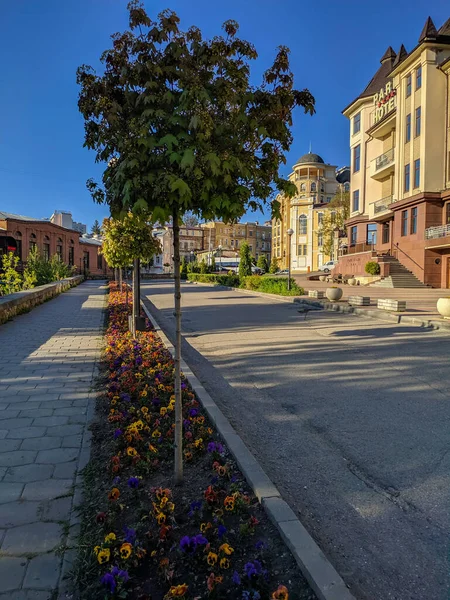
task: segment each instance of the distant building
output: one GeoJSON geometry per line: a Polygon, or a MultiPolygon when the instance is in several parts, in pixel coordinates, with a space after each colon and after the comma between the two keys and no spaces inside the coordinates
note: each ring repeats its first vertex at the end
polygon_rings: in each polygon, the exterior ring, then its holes
{"type": "Polygon", "coordinates": [[[81,234],[85,234],[87,230],[86,225],[82,223],[73,221],[71,212],[65,211],[55,211],[51,217],[50,216],[50,221],[55,224],[65,228],[70,229],[77,231],[81,234]]]}
{"type": "Polygon", "coordinates": [[[251,254],[257,259],[263,254],[270,262],[272,238],[272,229],[270,223],[261,224],[258,222],[249,222],[232,224],[228,224],[218,221],[201,224],[204,234],[204,251],[217,254],[218,249],[225,256],[237,255],[243,243],[247,242],[250,248],[251,254]]]}

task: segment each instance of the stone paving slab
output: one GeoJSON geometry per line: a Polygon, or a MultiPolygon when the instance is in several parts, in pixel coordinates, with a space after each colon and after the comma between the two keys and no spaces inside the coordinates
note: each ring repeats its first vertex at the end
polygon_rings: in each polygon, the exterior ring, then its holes
{"type": "Polygon", "coordinates": [[[60,550],[67,542],[66,535],[71,518],[77,471],[86,463],[85,448],[89,435],[86,427],[93,397],[89,393],[96,370],[96,363],[100,354],[105,294],[104,282],[87,282],[1,326],[0,365],[0,600],[48,600],[60,586],[63,559],[60,550]]]}

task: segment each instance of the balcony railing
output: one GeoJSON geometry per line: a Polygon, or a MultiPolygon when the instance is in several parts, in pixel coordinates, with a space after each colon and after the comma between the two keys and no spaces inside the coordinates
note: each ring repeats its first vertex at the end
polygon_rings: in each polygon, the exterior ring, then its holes
{"type": "Polygon", "coordinates": [[[375,165],[375,171],[377,171],[384,168],[388,166],[394,162],[394,148],[392,148],[392,149],[374,159],[375,165]]]}
{"type": "Polygon", "coordinates": [[[364,243],[360,243],[354,243],[347,246],[341,247],[340,252],[342,255],[355,254],[363,252],[368,252],[374,250],[374,244],[364,243]]]}
{"type": "Polygon", "coordinates": [[[389,205],[393,203],[393,195],[389,195],[373,203],[374,207],[374,213],[375,215],[384,211],[388,210],[389,205]]]}
{"type": "Polygon", "coordinates": [[[425,229],[425,239],[435,239],[450,236],[450,224],[446,224],[448,225],[435,226],[425,229]]]}

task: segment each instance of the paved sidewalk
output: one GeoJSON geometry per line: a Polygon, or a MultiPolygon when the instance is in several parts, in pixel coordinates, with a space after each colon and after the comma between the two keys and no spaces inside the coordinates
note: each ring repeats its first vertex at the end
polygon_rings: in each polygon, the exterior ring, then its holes
{"type": "Polygon", "coordinates": [[[80,456],[82,444],[88,435],[86,424],[91,385],[100,349],[104,301],[104,282],[92,281],[79,286],[0,327],[0,599],[17,600],[48,600],[59,583],[62,564],[62,548],[66,539],[73,500],[74,481],[77,469],[82,467],[80,456]]]}

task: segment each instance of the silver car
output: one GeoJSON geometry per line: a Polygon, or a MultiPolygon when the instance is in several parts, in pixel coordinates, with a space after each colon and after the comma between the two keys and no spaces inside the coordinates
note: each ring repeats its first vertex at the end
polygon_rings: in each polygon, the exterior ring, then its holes
{"type": "Polygon", "coordinates": [[[321,266],[318,270],[324,272],[324,273],[328,273],[336,267],[338,263],[338,261],[332,261],[334,260],[330,261],[329,261],[321,266]]]}

